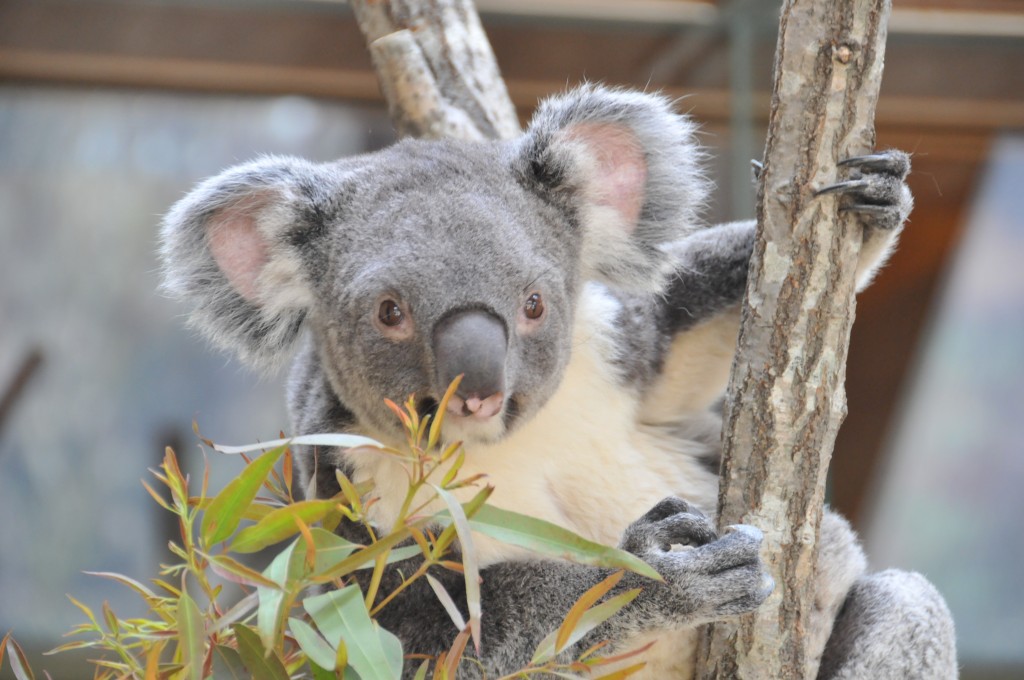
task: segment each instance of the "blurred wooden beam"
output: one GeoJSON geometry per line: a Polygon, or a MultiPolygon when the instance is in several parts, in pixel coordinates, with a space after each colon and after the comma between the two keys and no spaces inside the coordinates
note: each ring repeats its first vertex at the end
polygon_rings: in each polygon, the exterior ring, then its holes
{"type": "MultiPolygon", "coordinates": [[[[250,94],[294,94],[327,98],[382,101],[374,73],[369,70],[241,62],[218,59],[144,56],[0,47],[0,80],[112,87],[135,87],[250,94]]],[[[880,101],[877,116],[878,126],[916,126],[922,128],[958,128],[964,130],[992,130],[1024,126],[1024,101],[991,100],[985,101],[938,97],[887,96],[880,101]]],[[[669,96],[681,98],[696,118],[709,121],[727,120],[731,110],[731,95],[726,89],[662,88],[669,96]]],[[[531,111],[538,98],[565,89],[566,81],[549,81],[509,79],[508,86],[515,105],[525,112],[531,111]]],[[[767,110],[768,94],[758,92],[754,97],[755,109],[763,121],[767,110]]]]}
{"type": "MultiPolygon", "coordinates": [[[[0,80],[110,87],[135,87],[257,94],[295,94],[327,98],[381,101],[369,60],[350,10],[337,1],[247,5],[216,4],[199,6],[144,3],[6,0],[0,4],[0,80]]],[[[691,35],[680,33],[679,26],[623,26],[609,22],[598,27],[555,25],[540,19],[530,22],[499,22],[486,26],[513,99],[523,113],[531,110],[539,98],[583,78],[661,89],[683,101],[699,119],[716,123],[728,119],[731,106],[724,43],[700,39],[714,29],[694,29],[691,35]],[[657,60],[689,44],[706,45],[699,75],[673,69],[657,60]]],[[[877,120],[879,126],[988,131],[1024,127],[1024,71],[1006,66],[1024,61],[1024,41],[966,39],[953,51],[931,38],[911,37],[902,45],[894,40],[877,120]]],[[[519,3],[523,0],[482,0],[495,12],[539,12],[540,3],[584,13],[593,3],[565,0],[519,3]]],[[[636,0],[638,8],[685,14],[721,11],[712,3],[682,2],[678,0],[636,0]]],[[[754,109],[763,118],[767,108],[768,69],[755,79],[754,109]]],[[[607,9],[635,5],[608,0],[592,7],[607,9]]],[[[1024,11],[998,20],[1006,26],[1024,18],[1024,11]]],[[[916,1],[898,3],[898,8],[918,7],[916,1]]],[[[773,42],[763,40],[769,57],[773,42]]]]}

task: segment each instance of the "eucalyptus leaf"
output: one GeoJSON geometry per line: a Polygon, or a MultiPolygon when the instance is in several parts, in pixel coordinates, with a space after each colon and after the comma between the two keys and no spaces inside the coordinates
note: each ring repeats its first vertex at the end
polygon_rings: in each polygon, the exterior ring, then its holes
{"type": "Polygon", "coordinates": [[[267,654],[268,650],[263,646],[257,633],[247,626],[240,624],[235,624],[232,628],[235,633],[239,654],[249,673],[252,680],[289,680],[288,674],[282,662],[275,653],[267,654]]]}
{"type": "Polygon", "coordinates": [[[283,447],[289,445],[303,445],[348,448],[362,447],[366,446],[380,448],[384,448],[383,444],[373,439],[357,435],[339,433],[335,434],[315,434],[298,436],[288,439],[281,439],[238,446],[214,444],[213,448],[219,452],[227,454],[237,454],[270,449],[274,447],[283,447]]]}
{"type": "Polygon", "coordinates": [[[235,552],[244,553],[251,553],[300,533],[295,519],[298,518],[307,524],[318,521],[334,509],[337,505],[336,501],[326,500],[313,500],[296,502],[274,510],[254,525],[241,530],[231,544],[230,549],[235,552]]]}
{"type": "Polygon", "coordinates": [[[323,669],[329,671],[335,671],[336,650],[311,626],[301,619],[289,618],[289,629],[307,658],[323,669]]]}
{"type": "Polygon", "coordinates": [[[394,680],[400,677],[403,663],[401,642],[371,619],[366,609],[362,592],[358,586],[352,585],[339,590],[335,590],[303,600],[302,604],[328,642],[344,641],[348,654],[348,663],[363,680],[394,680]]]}
{"type": "Polygon", "coordinates": [[[250,676],[243,663],[240,654],[236,649],[223,645],[216,645],[213,650],[212,661],[212,676],[217,680],[247,680],[250,676]]]}
{"type": "Polygon", "coordinates": [[[305,550],[297,546],[303,545],[301,539],[296,539],[284,550],[276,556],[263,572],[263,576],[277,584],[279,588],[257,587],[258,603],[257,607],[256,626],[263,645],[270,649],[279,637],[286,618],[297,595],[298,589],[294,585],[305,576],[305,550]]]}
{"type": "Polygon", "coordinates": [[[440,487],[434,486],[435,490],[446,504],[454,520],[457,533],[463,547],[462,551],[467,605],[469,616],[469,627],[477,652],[480,648],[482,614],[479,569],[471,528],[465,512],[454,495],[440,487]]]}
{"type": "Polygon", "coordinates": [[[177,618],[179,645],[182,656],[182,663],[188,670],[188,680],[203,680],[203,669],[205,654],[206,632],[202,614],[195,602],[186,592],[182,592],[177,608],[177,618]]]}
{"type": "MultiPolygon", "coordinates": [[[[589,609],[581,616],[564,644],[563,649],[568,647],[577,642],[593,629],[617,613],[639,595],[641,589],[633,589],[611,598],[589,609]]],[[[559,631],[557,629],[546,636],[537,647],[531,663],[543,663],[554,658],[559,650],[556,650],[556,642],[559,631]]]]}
{"type": "Polygon", "coordinates": [[[275,464],[284,452],[284,447],[280,447],[254,460],[211,501],[204,511],[200,529],[200,534],[206,546],[213,545],[226,539],[233,533],[275,464]]]}
{"type": "Polygon", "coordinates": [[[583,564],[618,569],[625,569],[656,580],[663,580],[658,573],[641,559],[625,551],[596,543],[552,523],[489,505],[485,505],[469,518],[469,524],[473,530],[505,543],[525,548],[546,556],[560,558],[583,564]]]}

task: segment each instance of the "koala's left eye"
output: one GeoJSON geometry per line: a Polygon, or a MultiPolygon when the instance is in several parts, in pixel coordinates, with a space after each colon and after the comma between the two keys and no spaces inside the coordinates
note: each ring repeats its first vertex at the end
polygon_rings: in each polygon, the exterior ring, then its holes
{"type": "Polygon", "coordinates": [[[395,327],[401,324],[404,316],[399,304],[393,300],[388,299],[381,302],[378,312],[378,318],[383,325],[390,327],[395,327]]]}
{"type": "Polygon", "coordinates": [[[414,334],[414,322],[407,303],[403,303],[391,297],[381,297],[376,304],[376,317],[373,321],[374,326],[384,337],[394,341],[401,341],[411,338],[414,334]]]}
{"type": "Polygon", "coordinates": [[[537,320],[544,314],[544,305],[542,297],[540,293],[535,292],[528,297],[524,305],[524,313],[527,318],[531,320],[537,320]]]}

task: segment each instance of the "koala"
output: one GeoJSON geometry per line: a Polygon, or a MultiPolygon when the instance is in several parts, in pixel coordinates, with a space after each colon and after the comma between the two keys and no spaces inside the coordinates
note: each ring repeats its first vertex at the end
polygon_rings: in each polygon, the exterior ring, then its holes
{"type": "MultiPolygon", "coordinates": [[[[588,85],[542,102],[523,136],[510,141],[403,140],[381,151],[324,164],[275,156],[243,164],[205,181],[170,210],[161,229],[166,288],[191,305],[191,323],[215,343],[261,369],[272,368],[294,355],[287,387],[294,434],[336,431],[362,434],[397,447],[404,443],[402,428],[381,403],[414,395],[420,412],[434,412],[452,378],[463,376],[445,415],[443,439],[465,442],[464,475],[486,474],[493,504],[555,523],[597,542],[619,546],[643,558],[664,577],[661,583],[627,573],[617,588],[643,588],[631,604],[565,652],[568,659],[604,639],[619,653],[656,641],[641,658],[648,663],[640,678],[687,678],[692,676],[697,626],[754,610],[774,589],[759,557],[761,533],[751,526],[715,532],[721,399],[732,360],[755,224],[706,225],[701,214],[710,192],[694,123],[660,96],[588,85]]],[[[952,621],[941,596],[921,576],[898,571],[868,574],[856,538],[841,517],[825,512],[818,557],[810,671],[824,678],[944,678],[957,676],[952,621]]],[[[481,537],[475,543],[482,570],[483,628],[480,656],[460,668],[466,676],[496,677],[520,668],[580,595],[610,572],[604,569],[549,559],[481,537]]],[[[843,209],[856,211],[864,225],[864,243],[857,278],[864,286],[891,250],[911,208],[908,155],[891,151],[845,161],[843,180],[821,191],[839,193],[843,209]]],[[[372,522],[391,527],[408,487],[402,461],[363,450],[296,447],[303,486],[322,498],[339,493],[335,470],[373,486],[372,522]]],[[[445,610],[422,579],[382,610],[379,622],[401,638],[406,653],[436,655],[450,646],[455,633],[445,610]]],[[[434,575],[464,607],[463,575],[440,569],[434,575]]],[[[385,573],[382,590],[394,588],[409,569],[400,563],[385,573]]],[[[361,526],[343,524],[338,531],[355,542],[368,540],[361,526]]]]}

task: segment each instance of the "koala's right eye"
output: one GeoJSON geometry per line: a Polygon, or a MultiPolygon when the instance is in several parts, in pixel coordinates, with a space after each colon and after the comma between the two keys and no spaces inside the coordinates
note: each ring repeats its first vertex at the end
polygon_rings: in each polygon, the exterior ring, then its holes
{"type": "Polygon", "coordinates": [[[381,323],[389,327],[397,327],[402,323],[403,317],[402,311],[397,302],[389,299],[381,302],[378,312],[378,317],[381,323]]]}
{"type": "Polygon", "coordinates": [[[392,340],[399,341],[407,339],[413,336],[414,332],[413,320],[408,307],[395,299],[390,297],[381,297],[377,303],[374,325],[383,336],[392,340]]]}

